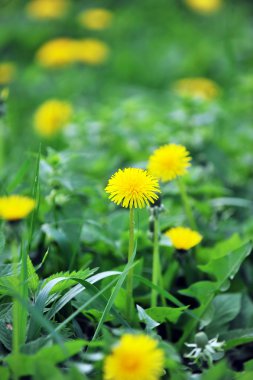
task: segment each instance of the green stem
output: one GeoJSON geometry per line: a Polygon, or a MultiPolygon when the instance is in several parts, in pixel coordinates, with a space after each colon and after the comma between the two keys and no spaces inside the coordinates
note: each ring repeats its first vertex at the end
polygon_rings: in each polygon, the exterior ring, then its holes
{"type": "Polygon", "coordinates": [[[195,220],[187,193],[186,189],[185,184],[182,178],[179,178],[178,181],[179,189],[184,207],[185,209],[186,215],[188,219],[188,221],[192,229],[196,230],[197,228],[195,220]]]}
{"type": "MultiPolygon", "coordinates": [[[[20,310],[19,306],[19,302],[17,298],[13,298],[12,321],[13,326],[12,343],[12,349],[14,356],[19,353],[19,337],[20,333],[19,328],[19,314],[20,310]]],[[[16,242],[17,241],[14,241],[11,246],[12,256],[12,263],[13,271],[14,283],[15,291],[19,293],[19,289],[20,283],[19,284],[18,265],[18,248],[16,242]]]]}
{"type": "MultiPolygon", "coordinates": [[[[126,294],[126,317],[127,315],[129,321],[132,321],[133,313],[133,268],[131,268],[128,273],[127,277],[126,294]]],[[[129,220],[129,241],[128,258],[128,262],[129,262],[134,252],[134,209],[132,208],[130,209],[129,220]]]]}
{"type": "MultiPolygon", "coordinates": [[[[161,273],[160,265],[159,244],[159,222],[158,217],[156,214],[154,217],[154,232],[153,253],[153,258],[152,279],[152,283],[157,286],[159,285],[159,281],[161,273]]],[[[151,307],[156,307],[157,305],[157,301],[158,295],[156,290],[152,288],[151,299],[151,307]]]]}
{"type": "Polygon", "coordinates": [[[0,121],[0,169],[3,169],[4,165],[4,159],[5,155],[4,146],[4,126],[1,120],[0,121]]]}

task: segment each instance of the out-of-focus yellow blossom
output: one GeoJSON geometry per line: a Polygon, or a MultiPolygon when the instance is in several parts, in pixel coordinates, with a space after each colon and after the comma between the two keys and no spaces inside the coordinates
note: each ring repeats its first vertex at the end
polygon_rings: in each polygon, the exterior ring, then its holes
{"type": "Polygon", "coordinates": [[[41,136],[46,137],[50,137],[54,135],[61,130],[67,125],[70,120],[73,111],[72,107],[68,102],[62,101],[56,99],[52,99],[43,103],[37,110],[34,117],[34,126],[36,130],[41,136]]]}
{"type": "Polygon", "coordinates": [[[32,18],[37,19],[55,19],[63,17],[66,12],[67,9],[69,4],[68,1],[64,0],[32,0],[27,4],[26,9],[27,14],[32,18]]]}
{"type": "Polygon", "coordinates": [[[206,78],[202,78],[200,77],[198,78],[185,78],[177,81],[174,86],[174,90],[181,96],[196,98],[202,99],[205,100],[211,100],[219,95],[220,89],[219,91],[219,86],[213,81],[206,78]]]}
{"type": "Polygon", "coordinates": [[[94,65],[99,64],[104,62],[108,56],[109,50],[106,44],[98,40],[94,39],[88,39],[78,40],[67,38],[62,38],[58,39],[52,40],[44,44],[38,51],[36,55],[37,60],[42,66],[55,68],[60,67],[77,62],[80,62],[94,65]]]}
{"type": "Polygon", "coordinates": [[[159,380],[163,374],[164,371],[165,357],[164,351],[159,348],[156,340],[144,334],[136,335],[130,334],[126,334],[121,337],[118,345],[117,345],[112,349],[112,353],[105,358],[103,380],[159,380]]]}
{"type": "Polygon", "coordinates": [[[165,232],[165,235],[171,240],[172,244],[176,249],[181,250],[188,250],[200,243],[203,237],[198,232],[185,227],[175,227],[165,232]]]}
{"type": "Polygon", "coordinates": [[[83,39],[78,43],[77,60],[78,61],[89,64],[94,65],[100,64],[104,62],[107,58],[109,54],[109,50],[108,46],[104,43],[98,40],[94,39],[83,39]]]}
{"type": "Polygon", "coordinates": [[[35,200],[31,198],[25,196],[15,195],[11,195],[9,196],[4,196],[0,197],[0,218],[11,222],[12,221],[18,221],[26,217],[35,207],[35,200]]]}
{"type": "Polygon", "coordinates": [[[58,38],[60,39],[55,39],[47,42],[41,46],[36,55],[36,59],[42,66],[49,67],[60,67],[75,62],[76,58],[76,41],[72,39],[68,38],[58,38]]]}
{"type": "Polygon", "coordinates": [[[196,11],[202,13],[212,13],[216,11],[221,8],[222,4],[222,0],[185,0],[186,4],[191,8],[196,11]]]}
{"type": "Polygon", "coordinates": [[[96,30],[101,30],[107,28],[111,25],[113,15],[112,12],[102,8],[93,8],[95,9],[91,9],[81,12],[81,13],[78,18],[79,21],[81,25],[89,29],[96,30]]]}
{"type": "Polygon", "coordinates": [[[16,68],[16,67],[13,63],[9,62],[3,62],[5,63],[0,63],[0,85],[4,85],[10,83],[13,79],[15,74],[16,68]]]}

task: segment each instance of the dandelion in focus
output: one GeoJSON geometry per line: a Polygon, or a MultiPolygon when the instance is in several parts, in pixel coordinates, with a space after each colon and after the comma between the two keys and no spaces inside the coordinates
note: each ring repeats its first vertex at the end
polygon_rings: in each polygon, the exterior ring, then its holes
{"type": "Polygon", "coordinates": [[[64,16],[67,10],[69,4],[68,1],[64,0],[32,0],[27,4],[26,9],[27,14],[32,18],[37,19],[55,19],[60,18],[64,16]]]}
{"type": "Polygon", "coordinates": [[[165,235],[170,239],[173,246],[178,250],[182,250],[186,251],[194,247],[199,244],[202,240],[202,235],[198,233],[198,232],[185,227],[175,227],[165,232],[165,235]]]}
{"type": "Polygon", "coordinates": [[[3,62],[5,63],[0,63],[0,85],[5,85],[9,83],[13,80],[15,74],[16,68],[14,64],[10,62],[3,62]]]}
{"type": "Polygon", "coordinates": [[[104,365],[104,380],[159,380],[163,374],[164,370],[165,356],[163,350],[158,348],[158,343],[155,339],[143,334],[138,335],[124,334],[120,340],[118,345],[114,347],[111,354],[106,357],[104,365]]]}
{"type": "Polygon", "coordinates": [[[175,179],[177,177],[185,175],[187,172],[188,167],[190,167],[190,163],[191,159],[190,154],[185,147],[181,145],[171,144],[166,145],[162,146],[153,152],[149,159],[148,166],[148,171],[154,176],[160,179],[165,182],[175,179]]]}
{"type": "Polygon", "coordinates": [[[128,168],[123,170],[119,170],[111,177],[105,190],[109,195],[109,199],[118,205],[128,208],[142,208],[154,202],[158,197],[157,193],[161,192],[160,191],[158,181],[157,179],[148,174],[148,172],[142,169],[134,168],[128,168]]]}
{"type": "Polygon", "coordinates": [[[80,24],[88,29],[95,30],[102,30],[107,28],[110,27],[112,20],[113,16],[112,12],[102,8],[93,8],[95,9],[91,9],[81,12],[81,13],[78,18],[80,24]]]}
{"type": "Polygon", "coordinates": [[[219,91],[219,86],[213,81],[206,78],[184,78],[175,82],[174,87],[175,92],[179,95],[185,97],[193,98],[197,98],[203,100],[211,100],[215,98],[219,95],[220,89],[219,91]]]}
{"type": "Polygon", "coordinates": [[[186,4],[191,8],[196,11],[202,13],[212,13],[220,9],[222,5],[222,0],[185,0],[186,4]]]}
{"type": "Polygon", "coordinates": [[[46,137],[50,137],[54,135],[65,127],[69,122],[73,112],[72,106],[68,102],[62,101],[56,99],[52,99],[43,103],[37,110],[34,117],[34,125],[35,129],[41,136],[46,137]]]}
{"type": "Polygon", "coordinates": [[[35,207],[35,201],[31,198],[25,196],[15,195],[12,195],[8,196],[4,196],[0,197],[0,218],[9,221],[18,221],[26,217],[35,207]]]}

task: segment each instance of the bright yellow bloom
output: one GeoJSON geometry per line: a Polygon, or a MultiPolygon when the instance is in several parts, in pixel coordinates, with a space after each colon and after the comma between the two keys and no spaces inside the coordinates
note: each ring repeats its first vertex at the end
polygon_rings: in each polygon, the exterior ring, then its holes
{"type": "Polygon", "coordinates": [[[210,80],[206,78],[200,78],[202,77],[198,78],[187,78],[179,80],[175,83],[174,88],[178,95],[187,97],[203,99],[204,100],[211,100],[219,95],[219,88],[217,84],[213,81],[210,80]]]}
{"type": "Polygon", "coordinates": [[[107,58],[109,54],[109,50],[108,46],[104,43],[98,40],[94,39],[84,39],[79,41],[78,45],[77,56],[77,61],[78,61],[89,64],[94,65],[103,63],[107,58]]]}
{"type": "Polygon", "coordinates": [[[171,240],[172,244],[176,249],[181,250],[188,250],[192,248],[201,242],[203,236],[198,233],[199,232],[194,231],[189,228],[181,227],[177,227],[171,229],[164,233],[171,240]]]}
{"type": "Polygon", "coordinates": [[[148,169],[151,174],[163,181],[169,181],[174,179],[179,176],[183,176],[187,172],[187,168],[191,165],[190,162],[191,158],[188,152],[185,147],[181,145],[172,144],[168,144],[159,148],[150,156],[148,165],[148,169]]]}
{"type": "Polygon", "coordinates": [[[156,193],[160,192],[158,180],[150,175],[145,170],[136,168],[127,168],[122,170],[120,169],[111,177],[105,190],[109,194],[109,199],[118,205],[122,204],[121,205],[126,208],[142,208],[158,199],[158,195],[156,193]]]}
{"type": "Polygon", "coordinates": [[[6,196],[0,197],[0,218],[1,218],[8,221],[17,221],[22,219],[26,217],[35,207],[35,201],[29,197],[17,195],[9,195],[11,196],[6,196]]]}
{"type": "Polygon", "coordinates": [[[68,7],[68,1],[64,0],[32,0],[27,4],[26,8],[27,14],[31,17],[35,19],[54,19],[61,18],[65,14],[68,7]]]}
{"type": "Polygon", "coordinates": [[[59,67],[67,65],[72,63],[76,61],[76,41],[72,39],[68,38],[58,38],[60,39],[55,39],[47,42],[41,46],[36,55],[36,59],[42,66],[49,67],[59,67]]]}
{"type": "Polygon", "coordinates": [[[6,63],[0,63],[0,85],[4,85],[9,83],[12,81],[15,74],[16,68],[14,64],[9,62],[4,62],[6,63]]]}
{"type": "Polygon", "coordinates": [[[37,110],[34,117],[34,125],[37,132],[41,135],[45,137],[49,137],[53,135],[58,132],[65,127],[70,120],[73,111],[72,107],[68,102],[62,101],[56,99],[52,99],[43,103],[37,110]]]}
{"type": "Polygon", "coordinates": [[[36,59],[42,66],[49,67],[59,67],[71,64],[76,62],[80,62],[94,65],[95,64],[99,64],[104,62],[107,58],[109,50],[106,44],[98,40],[94,39],[88,39],[78,40],[67,38],[60,38],[48,42],[41,46],[36,55],[36,59]]]}
{"type": "Polygon", "coordinates": [[[104,365],[104,380],[159,380],[164,371],[165,356],[163,351],[158,348],[158,342],[152,338],[143,334],[137,335],[125,334],[121,339],[118,345],[112,349],[112,354],[106,357],[104,365]]]}
{"type": "Polygon", "coordinates": [[[186,4],[192,9],[201,13],[211,13],[217,11],[222,5],[222,0],[185,0],[186,4]]]}
{"type": "Polygon", "coordinates": [[[93,8],[95,9],[91,9],[81,12],[81,13],[78,18],[80,23],[80,24],[89,29],[96,30],[101,30],[107,28],[111,25],[112,18],[113,16],[112,12],[102,8],[93,8]]]}

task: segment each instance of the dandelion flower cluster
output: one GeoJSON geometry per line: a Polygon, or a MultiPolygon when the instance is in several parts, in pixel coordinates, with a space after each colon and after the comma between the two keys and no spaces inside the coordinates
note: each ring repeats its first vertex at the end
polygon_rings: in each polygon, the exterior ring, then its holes
{"type": "Polygon", "coordinates": [[[10,83],[13,79],[15,74],[16,68],[14,64],[10,62],[3,62],[5,63],[0,63],[0,85],[4,85],[10,83]]]}
{"type": "Polygon", "coordinates": [[[25,196],[15,195],[9,195],[11,196],[6,196],[0,197],[0,218],[9,221],[18,221],[26,217],[35,207],[35,201],[31,198],[25,196]]]}
{"type": "Polygon", "coordinates": [[[165,232],[165,235],[171,240],[172,244],[176,249],[180,250],[184,250],[186,251],[192,248],[201,242],[202,238],[202,235],[201,235],[196,231],[189,229],[191,228],[179,227],[175,227],[165,232]]]}
{"type": "Polygon", "coordinates": [[[202,99],[203,100],[211,100],[215,98],[219,95],[219,88],[217,84],[215,82],[208,79],[199,77],[200,78],[185,78],[177,81],[174,85],[174,89],[178,95],[186,97],[202,99]]]}
{"type": "Polygon", "coordinates": [[[162,377],[165,359],[164,352],[158,348],[158,342],[152,338],[143,334],[137,335],[125,334],[121,339],[118,345],[112,349],[112,354],[106,357],[104,365],[104,380],[158,380],[162,377]]]}
{"type": "Polygon", "coordinates": [[[94,30],[100,30],[108,28],[111,24],[113,15],[112,12],[102,8],[93,8],[95,9],[91,9],[81,12],[81,13],[78,18],[79,21],[81,25],[89,29],[94,30]]]}
{"type": "Polygon", "coordinates": [[[156,194],[160,192],[158,180],[152,176],[148,174],[148,172],[142,169],[134,168],[127,168],[123,170],[119,170],[111,177],[105,190],[109,194],[109,198],[118,205],[122,204],[121,205],[126,208],[142,208],[158,199],[158,195],[156,194]]]}
{"type": "Polygon", "coordinates": [[[49,68],[56,68],[64,66],[78,62],[95,65],[103,63],[107,58],[109,53],[109,49],[106,44],[96,39],[87,39],[77,40],[69,38],[59,38],[47,42],[41,46],[36,55],[36,60],[43,66],[49,68]]]}
{"type": "Polygon", "coordinates": [[[32,18],[37,19],[55,19],[60,18],[64,16],[68,7],[68,1],[64,0],[32,0],[27,4],[26,9],[27,14],[32,18]]]}
{"type": "Polygon", "coordinates": [[[216,11],[221,8],[222,4],[222,0],[185,0],[186,4],[191,8],[196,11],[202,13],[212,13],[216,11]]]}
{"type": "Polygon", "coordinates": [[[45,137],[49,137],[55,134],[65,127],[70,120],[71,116],[73,112],[72,107],[68,102],[62,101],[56,99],[52,99],[43,103],[37,110],[34,116],[34,125],[35,129],[41,136],[45,137]]]}
{"type": "Polygon", "coordinates": [[[191,158],[189,153],[185,147],[181,145],[172,144],[168,144],[159,148],[150,156],[148,165],[148,169],[151,174],[163,181],[169,181],[174,179],[179,176],[183,176],[187,172],[187,168],[190,166],[190,162],[191,158]]]}

